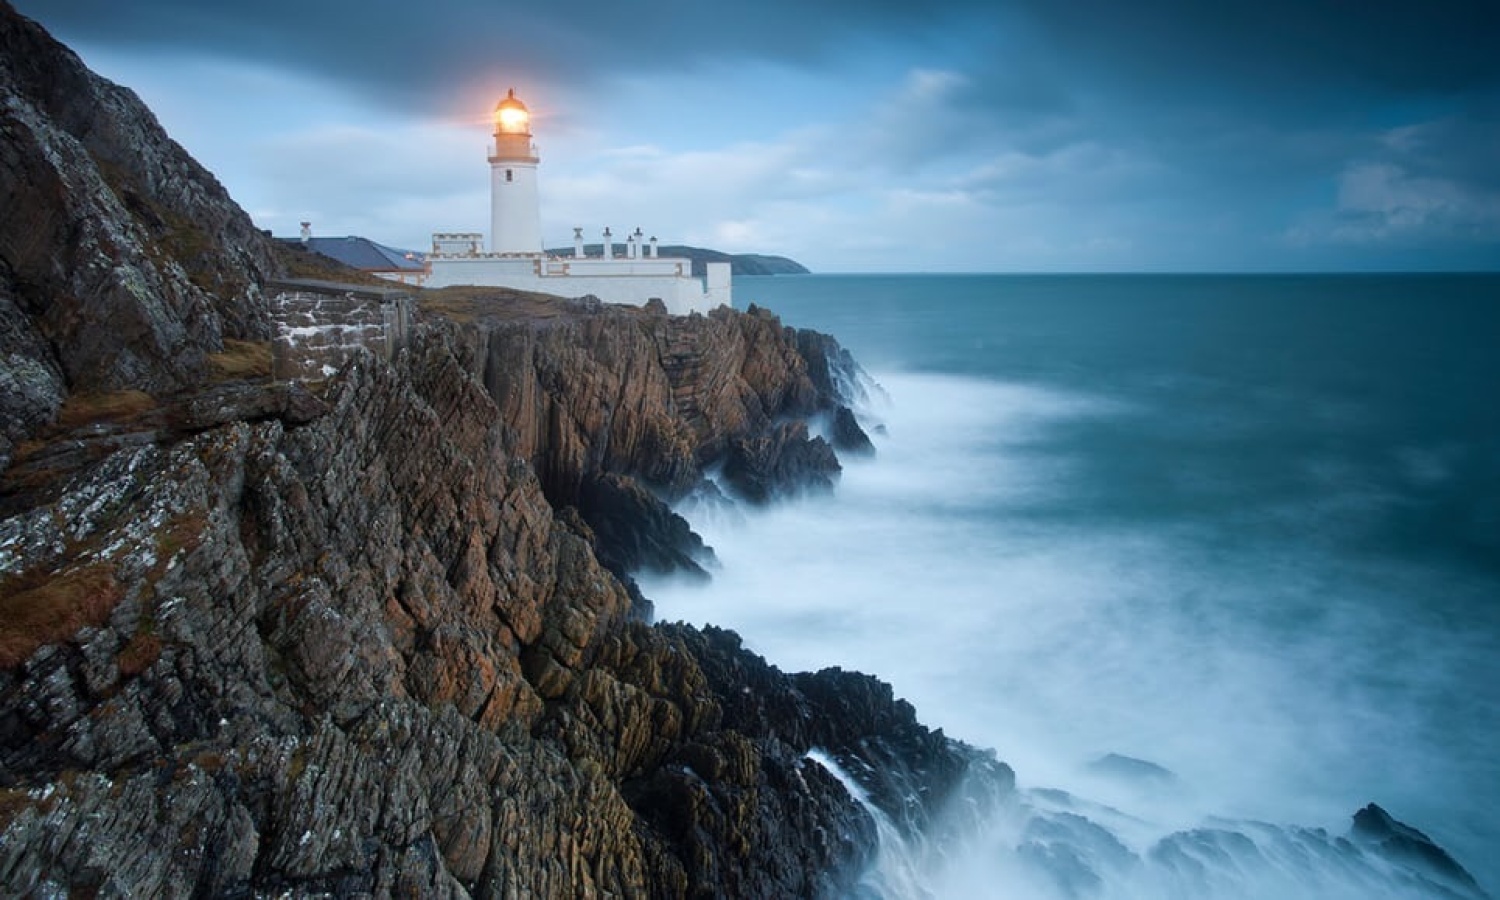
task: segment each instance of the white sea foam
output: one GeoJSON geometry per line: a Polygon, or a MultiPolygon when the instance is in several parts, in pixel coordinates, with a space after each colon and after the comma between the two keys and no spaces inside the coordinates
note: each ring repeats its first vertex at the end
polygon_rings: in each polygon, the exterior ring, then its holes
{"type": "MultiPolygon", "coordinates": [[[[1432,584],[1398,567],[1335,565],[1286,543],[1259,546],[1202,539],[1189,522],[1147,528],[1074,509],[1073,459],[1046,452],[1051,434],[1083,419],[1116,418],[1124,428],[1139,411],[1105,398],[949,376],[890,374],[879,378],[891,396],[874,460],[849,462],[835,496],[806,498],[743,516],[684,509],[723,564],[710,586],[644,580],[661,618],[731,626],[774,663],[791,671],[837,665],[876,673],[914,703],[923,722],[997,753],[1015,767],[1022,788],[1060,788],[1122,812],[1113,833],[1138,855],[1172,832],[1226,819],[1305,824],[1342,834],[1353,811],[1372,799],[1421,826],[1463,857],[1469,835],[1446,801],[1470,788],[1483,748],[1452,747],[1447,714],[1495,716],[1494,696],[1452,697],[1456,687],[1488,670],[1484,641],[1466,642],[1440,615],[1429,621],[1396,613],[1391,598],[1432,584]],[[1174,773],[1167,784],[1100,775],[1086,764],[1110,752],[1148,760],[1174,773]]],[[[1014,896],[1054,896],[1054,887],[993,843],[1014,849],[1035,808],[996,815],[990,844],[976,836],[974,859],[948,854],[927,875],[934,896],[967,896],[975,884],[1014,884],[1014,896]]],[[[1159,896],[1170,887],[1159,874],[1116,878],[1105,896],[1159,896]]],[[[1264,891],[1306,876],[1272,865],[1252,884],[1264,891]]],[[[1351,895],[1369,889],[1368,872],[1349,882],[1351,895]]]]}

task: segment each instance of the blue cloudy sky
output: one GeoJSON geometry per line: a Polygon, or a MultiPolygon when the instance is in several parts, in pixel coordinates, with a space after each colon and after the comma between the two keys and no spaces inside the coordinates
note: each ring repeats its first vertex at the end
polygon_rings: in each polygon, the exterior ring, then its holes
{"type": "Polygon", "coordinates": [[[210,167],[261,226],[289,236],[308,218],[319,235],[360,234],[405,248],[425,249],[431,231],[488,228],[487,113],[510,86],[530,105],[540,151],[544,234],[549,245],[569,244],[572,226],[641,228],[665,241],[789,255],[820,271],[1218,271],[1500,268],[1500,3],[1495,0],[925,0],[769,0],[732,4],[698,0],[519,2],[512,0],[202,2],[191,0],[13,0],[102,73],[137,90],[178,140],[210,167]]]}

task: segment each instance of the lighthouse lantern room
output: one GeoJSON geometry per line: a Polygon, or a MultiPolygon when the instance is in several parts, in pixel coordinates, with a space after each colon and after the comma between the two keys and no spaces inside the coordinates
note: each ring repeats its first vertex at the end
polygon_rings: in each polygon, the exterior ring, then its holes
{"type": "Polygon", "coordinates": [[[492,216],[491,251],[500,254],[540,254],[542,249],[537,172],[539,160],[530,130],[530,113],[512,89],[494,110],[494,145],[490,155],[492,216]]]}

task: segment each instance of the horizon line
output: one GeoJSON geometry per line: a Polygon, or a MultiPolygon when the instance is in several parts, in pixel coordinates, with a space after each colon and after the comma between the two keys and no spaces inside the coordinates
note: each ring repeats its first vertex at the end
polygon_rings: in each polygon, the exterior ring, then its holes
{"type": "Polygon", "coordinates": [[[1113,277],[1227,277],[1350,276],[1500,276],[1500,269],[1435,269],[1355,269],[1219,270],[924,270],[878,271],[839,270],[738,276],[760,278],[787,278],[832,276],[891,277],[926,277],[937,276],[978,277],[982,276],[1033,277],[1053,276],[1058,277],[1102,276],[1113,277]]]}

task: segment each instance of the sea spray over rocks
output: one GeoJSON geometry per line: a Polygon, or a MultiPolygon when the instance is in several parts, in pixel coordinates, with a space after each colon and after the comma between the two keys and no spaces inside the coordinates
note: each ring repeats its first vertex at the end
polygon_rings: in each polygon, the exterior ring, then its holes
{"type": "MultiPolygon", "coordinates": [[[[942,819],[919,838],[883,846],[865,887],[884,896],[975,897],[1003,884],[1009,897],[1297,896],[1479,896],[1472,884],[1434,869],[1418,870],[1363,840],[1349,825],[1350,803],[1325,818],[1267,792],[1268,813],[1242,811],[1222,797],[1260,785],[1258,767],[1280,761],[1249,751],[1267,740],[1260,708],[1246,702],[1233,709],[1250,720],[1184,730],[1183,722],[1199,722],[1199,706],[1226,693],[1260,701],[1277,685],[1239,653],[1219,653],[1225,634],[1193,632],[1164,611],[1160,572],[1161,548],[1148,540],[1080,541],[1052,518],[1025,514],[1067,503],[1068,461],[1035,453],[1051,431],[1073,428],[1078,421],[1126,421],[1137,412],[1107,399],[1031,386],[921,373],[879,373],[892,398],[876,412],[888,427],[873,462],[847,461],[837,497],[804,500],[734,518],[687,505],[683,512],[719,551],[722,568],[708,589],[651,578],[644,586],[666,616],[733,624],[752,647],[794,668],[842,665],[877,670],[947,733],[996,749],[1015,768],[1021,789],[959,822],[942,819]],[[1150,743],[1100,741],[1096,734],[1137,735],[1151,725],[1167,731],[1169,752],[1202,746],[1230,771],[1223,785],[1193,760],[1170,771],[1156,759],[1127,756],[1150,743]],[[1200,662],[1219,664],[1198,684],[1181,680],[1200,662]],[[1170,714],[1150,719],[1158,695],[1170,714]],[[1144,674],[1124,665],[1140,658],[1144,674]],[[1118,720],[1136,730],[1109,729],[1118,720]]],[[[1304,702],[1318,701],[1326,685],[1314,681],[1296,686],[1304,702]]],[[[1317,735],[1288,734],[1302,761],[1317,735]]],[[[1358,789],[1379,800],[1391,784],[1377,777],[1358,789]]],[[[1241,590],[1263,600],[1267,586],[1257,583],[1241,590]]]]}

